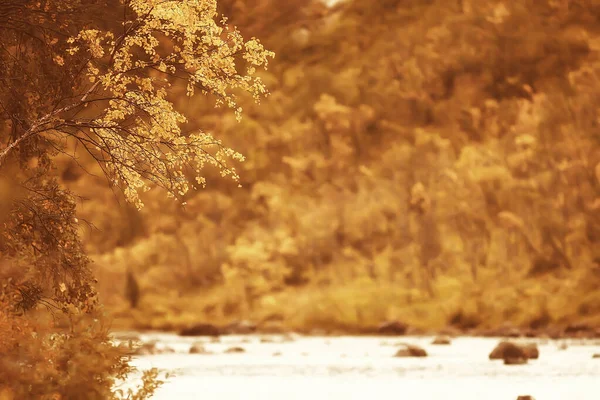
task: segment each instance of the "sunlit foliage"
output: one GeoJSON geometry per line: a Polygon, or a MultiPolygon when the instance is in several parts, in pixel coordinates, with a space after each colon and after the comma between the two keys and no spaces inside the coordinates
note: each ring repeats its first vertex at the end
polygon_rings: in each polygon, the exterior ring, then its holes
{"type": "Polygon", "coordinates": [[[158,185],[171,197],[182,199],[191,187],[204,186],[203,168],[211,165],[224,176],[240,179],[230,161],[244,158],[205,131],[185,126],[190,116],[174,101],[181,87],[189,99],[198,94],[210,99],[215,106],[226,105],[239,121],[242,110],[235,97],[243,93],[257,101],[268,93],[256,70],[265,68],[273,53],[264,49],[258,38],[246,39],[218,13],[215,0],[106,0],[95,2],[80,0],[56,0],[34,1],[9,0],[0,2],[0,224],[0,294],[2,365],[0,369],[0,390],[15,398],[148,398],[157,386],[156,374],[148,373],[138,394],[112,393],[114,383],[129,373],[128,350],[111,344],[95,291],[95,281],[78,235],[87,222],[75,217],[79,198],[59,184],[78,179],[83,171],[91,180],[102,174],[136,209],[143,206],[138,194],[158,185]],[[65,159],[76,166],[58,178],[56,170],[65,159]]]}

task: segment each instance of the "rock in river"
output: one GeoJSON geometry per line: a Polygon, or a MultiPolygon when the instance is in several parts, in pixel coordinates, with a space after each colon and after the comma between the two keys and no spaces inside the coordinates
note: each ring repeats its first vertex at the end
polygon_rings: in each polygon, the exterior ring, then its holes
{"type": "Polygon", "coordinates": [[[437,336],[432,342],[433,345],[450,345],[451,343],[451,341],[449,337],[443,336],[437,336]]]}
{"type": "Polygon", "coordinates": [[[245,349],[241,347],[231,347],[224,352],[227,353],[244,353],[245,351],[245,349]]]}
{"type": "Polygon", "coordinates": [[[536,344],[519,344],[507,341],[502,341],[492,351],[489,356],[489,360],[501,359],[505,360],[509,359],[511,360],[526,359],[537,359],[539,356],[539,351],[536,344]]]}
{"type": "Polygon", "coordinates": [[[181,330],[179,333],[180,336],[218,336],[222,334],[222,330],[218,327],[214,325],[206,323],[200,323],[181,330]]]}
{"type": "Polygon", "coordinates": [[[396,352],[395,357],[425,357],[427,356],[427,352],[423,349],[417,346],[406,344],[405,343],[404,347],[400,349],[396,352]]]}

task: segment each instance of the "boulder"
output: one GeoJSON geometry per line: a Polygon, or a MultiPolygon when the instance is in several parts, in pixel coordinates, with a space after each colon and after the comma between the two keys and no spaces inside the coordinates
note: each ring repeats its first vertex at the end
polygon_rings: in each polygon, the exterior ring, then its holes
{"type": "Polygon", "coordinates": [[[384,335],[405,335],[408,329],[408,325],[402,322],[398,321],[390,321],[380,324],[377,328],[377,333],[384,335]]]}
{"type": "Polygon", "coordinates": [[[245,353],[245,349],[241,347],[237,346],[236,347],[232,347],[227,349],[225,352],[226,353],[245,353]]]}
{"type": "Polygon", "coordinates": [[[502,359],[504,360],[509,359],[537,359],[539,356],[539,351],[536,344],[519,344],[512,342],[506,341],[502,341],[495,347],[489,355],[489,360],[502,359]]]}
{"type": "Polygon", "coordinates": [[[395,354],[394,356],[397,357],[425,357],[427,356],[427,352],[423,349],[417,346],[406,344],[405,344],[403,348],[399,349],[395,354]]]}
{"type": "Polygon", "coordinates": [[[437,336],[432,342],[433,345],[450,345],[451,343],[451,341],[449,337],[445,336],[437,336]]]}
{"type": "Polygon", "coordinates": [[[180,336],[218,336],[222,334],[222,329],[214,325],[206,323],[199,323],[194,325],[187,328],[182,329],[179,333],[180,336]]]}
{"type": "Polygon", "coordinates": [[[527,358],[526,353],[522,346],[516,344],[511,342],[502,341],[495,347],[489,355],[490,360],[503,359],[512,358],[510,359],[521,358],[527,358]]]}
{"type": "Polygon", "coordinates": [[[189,351],[190,354],[209,354],[209,353],[206,349],[203,344],[199,343],[194,343],[191,347],[189,351]]]}

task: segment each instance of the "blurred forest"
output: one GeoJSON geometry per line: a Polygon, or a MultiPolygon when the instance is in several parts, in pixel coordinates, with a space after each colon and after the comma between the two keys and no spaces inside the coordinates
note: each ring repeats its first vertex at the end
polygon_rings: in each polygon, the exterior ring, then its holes
{"type": "Polygon", "coordinates": [[[257,71],[271,93],[257,105],[251,96],[240,93],[241,123],[227,107],[214,109],[215,97],[185,97],[186,87],[174,87],[168,97],[190,119],[184,129],[204,129],[247,158],[235,165],[242,186],[220,178],[219,168],[206,169],[207,188],[186,192],[183,205],[158,188],[141,194],[145,207],[140,211],[104,179],[102,168],[79,148],[55,157],[59,183],[75,194],[79,229],[96,277],[100,299],[113,317],[113,328],[177,329],[199,321],[225,323],[248,318],[264,328],[356,332],[388,320],[400,320],[421,329],[462,328],[494,328],[506,323],[537,330],[575,323],[600,327],[600,42],[600,0],[525,0],[517,2],[485,0],[348,0],[329,4],[316,0],[219,0],[219,10],[248,37],[256,36],[277,55],[266,71],[257,71]],[[135,279],[140,300],[132,308],[125,285],[135,279]]]}
{"type": "Polygon", "coordinates": [[[268,329],[324,330],[354,332],[395,318],[420,328],[492,328],[507,323],[536,330],[573,323],[600,326],[600,64],[600,0],[527,0],[516,2],[461,0],[347,0],[330,5],[310,0],[220,0],[220,11],[247,36],[256,36],[277,55],[268,71],[259,73],[272,94],[259,105],[242,95],[243,118],[239,124],[231,111],[213,107],[214,99],[172,93],[173,101],[188,113],[190,129],[202,127],[247,158],[236,166],[242,187],[220,178],[218,170],[207,172],[207,188],[186,193],[183,207],[158,189],[142,194],[145,207],[139,212],[105,183],[98,168],[89,159],[58,158],[60,181],[77,195],[85,247],[93,260],[101,299],[113,315],[115,328],[176,329],[198,321],[221,323],[248,318],[268,329]],[[135,308],[130,307],[124,288],[127,272],[137,281],[140,298],[135,308]]]}

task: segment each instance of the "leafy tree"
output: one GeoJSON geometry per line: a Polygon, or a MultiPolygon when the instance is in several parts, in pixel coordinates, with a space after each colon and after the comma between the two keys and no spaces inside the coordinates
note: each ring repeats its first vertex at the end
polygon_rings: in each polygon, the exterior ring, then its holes
{"type": "MultiPolygon", "coordinates": [[[[215,0],[115,0],[93,1],[80,0],[8,1],[0,3],[0,120],[0,183],[12,191],[0,199],[1,220],[0,244],[2,320],[0,338],[19,338],[5,345],[0,386],[8,386],[17,398],[50,396],[56,393],[67,398],[107,398],[115,381],[129,371],[123,350],[113,348],[102,325],[89,330],[77,328],[74,321],[100,317],[93,277],[79,237],[80,223],[76,217],[76,196],[61,187],[54,175],[56,156],[71,157],[76,164],[93,159],[106,177],[137,209],[143,206],[139,193],[160,186],[173,198],[182,199],[191,188],[204,186],[203,167],[213,165],[224,176],[239,179],[231,161],[244,159],[204,130],[186,130],[187,117],[171,100],[180,87],[190,97],[197,93],[213,98],[217,106],[223,105],[233,109],[238,119],[242,111],[235,98],[238,93],[249,93],[257,102],[267,91],[255,70],[266,66],[273,53],[266,51],[258,39],[246,40],[218,14],[215,0]],[[90,359],[85,363],[77,358],[68,361],[77,349],[90,359]],[[67,333],[60,328],[66,318],[71,321],[67,333]],[[99,377],[89,382],[77,382],[82,376],[99,377]],[[49,384],[54,374],[69,374],[49,384]],[[26,334],[33,329],[38,335],[26,334]]],[[[151,381],[138,397],[150,395],[151,381]]]]}

